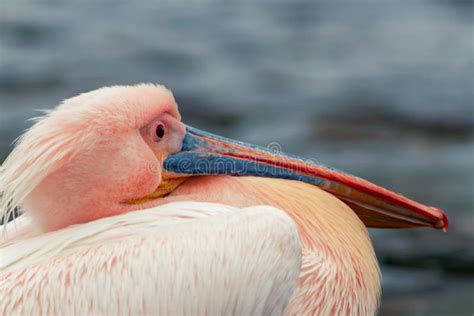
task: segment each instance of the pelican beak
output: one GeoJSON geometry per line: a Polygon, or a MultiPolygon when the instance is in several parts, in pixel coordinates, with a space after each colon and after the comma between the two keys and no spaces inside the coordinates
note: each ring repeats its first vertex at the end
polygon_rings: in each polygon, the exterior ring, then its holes
{"type": "Polygon", "coordinates": [[[179,177],[185,175],[213,175],[252,176],[278,178],[301,181],[315,185],[339,198],[351,207],[368,227],[404,227],[427,226],[447,231],[448,225],[448,219],[445,213],[439,209],[421,204],[362,179],[309,160],[290,155],[218,136],[187,126],[181,152],[169,155],[163,163],[164,169],[172,176],[179,177]]]}

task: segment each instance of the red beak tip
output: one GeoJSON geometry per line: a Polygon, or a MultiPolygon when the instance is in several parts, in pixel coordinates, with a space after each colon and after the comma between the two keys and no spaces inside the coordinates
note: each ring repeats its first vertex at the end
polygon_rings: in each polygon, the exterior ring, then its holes
{"type": "Polygon", "coordinates": [[[438,208],[432,207],[433,210],[441,215],[441,220],[438,221],[436,227],[437,229],[441,229],[443,232],[447,232],[448,230],[449,222],[448,217],[445,212],[438,208]]]}

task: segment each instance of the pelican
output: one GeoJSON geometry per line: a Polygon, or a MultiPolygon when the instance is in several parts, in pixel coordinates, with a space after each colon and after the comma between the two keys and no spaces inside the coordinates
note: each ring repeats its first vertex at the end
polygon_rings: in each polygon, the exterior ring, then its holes
{"type": "Polygon", "coordinates": [[[357,177],[308,160],[221,137],[184,125],[172,93],[163,86],[152,84],[106,87],[72,97],[35,120],[35,124],[21,136],[0,170],[0,208],[5,224],[17,208],[24,214],[5,225],[0,247],[0,315],[41,314],[82,315],[86,314],[235,315],[281,314],[290,315],[369,315],[377,313],[380,294],[380,271],[366,227],[411,227],[424,226],[447,230],[448,218],[440,209],[423,205],[357,177]]]}

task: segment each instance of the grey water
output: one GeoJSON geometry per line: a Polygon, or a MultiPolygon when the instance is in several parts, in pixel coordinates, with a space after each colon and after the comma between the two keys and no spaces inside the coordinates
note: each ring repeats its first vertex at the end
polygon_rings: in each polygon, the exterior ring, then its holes
{"type": "Polygon", "coordinates": [[[358,175],[424,203],[445,209],[450,218],[450,231],[446,233],[426,229],[408,230],[371,230],[384,278],[381,315],[472,315],[474,311],[474,100],[474,2],[462,0],[440,0],[388,1],[352,0],[243,1],[221,2],[208,0],[174,1],[21,1],[5,0],[0,3],[0,163],[12,149],[11,144],[30,123],[26,119],[39,114],[34,110],[53,107],[67,97],[106,85],[155,82],[164,84],[173,91],[184,119],[190,125],[215,133],[264,146],[276,141],[284,151],[301,155],[358,175]]]}

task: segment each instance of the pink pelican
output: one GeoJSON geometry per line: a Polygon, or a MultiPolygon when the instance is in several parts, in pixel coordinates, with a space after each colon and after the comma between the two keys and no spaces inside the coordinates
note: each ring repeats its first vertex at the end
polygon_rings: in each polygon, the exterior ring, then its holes
{"type": "Polygon", "coordinates": [[[0,315],[61,314],[134,314],[225,315],[270,314],[367,315],[376,313],[380,294],[380,274],[376,258],[366,227],[403,227],[426,226],[447,230],[447,216],[439,209],[423,205],[349,174],[290,155],[270,152],[262,148],[203,132],[183,124],[172,94],[162,86],[150,84],[132,86],[117,86],[98,89],[69,99],[44,115],[21,137],[2,167],[0,175],[1,209],[6,220],[17,207],[26,213],[7,225],[0,246],[0,315]]]}

